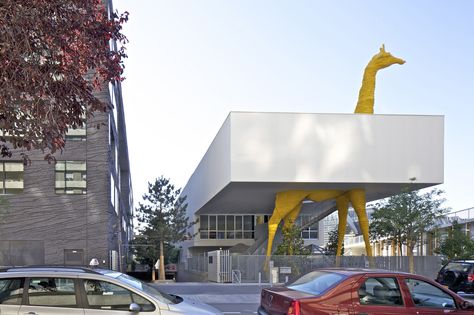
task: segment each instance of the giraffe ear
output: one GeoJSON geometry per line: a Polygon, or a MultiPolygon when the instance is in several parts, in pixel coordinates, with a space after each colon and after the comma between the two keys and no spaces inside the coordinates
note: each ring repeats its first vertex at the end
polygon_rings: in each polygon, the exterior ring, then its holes
{"type": "Polygon", "coordinates": [[[386,51],[385,52],[385,47],[383,43],[380,49],[380,53],[381,52],[385,53],[386,51]]]}

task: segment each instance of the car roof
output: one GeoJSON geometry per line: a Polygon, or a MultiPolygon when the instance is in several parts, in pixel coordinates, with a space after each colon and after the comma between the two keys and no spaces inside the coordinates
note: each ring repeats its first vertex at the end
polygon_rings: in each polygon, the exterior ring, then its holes
{"type": "Polygon", "coordinates": [[[412,275],[410,274],[405,272],[399,271],[394,271],[382,269],[375,269],[353,268],[320,268],[316,270],[318,271],[335,272],[346,275],[347,276],[359,275],[368,274],[378,274],[382,273],[387,274],[397,274],[412,275]]]}
{"type": "Polygon", "coordinates": [[[43,265],[36,265],[34,266],[5,267],[0,269],[0,272],[12,273],[15,272],[21,272],[25,273],[32,272],[36,273],[45,272],[71,273],[75,273],[86,274],[86,273],[93,274],[101,274],[103,275],[114,272],[109,270],[104,269],[92,268],[81,266],[65,266],[43,265]]]}

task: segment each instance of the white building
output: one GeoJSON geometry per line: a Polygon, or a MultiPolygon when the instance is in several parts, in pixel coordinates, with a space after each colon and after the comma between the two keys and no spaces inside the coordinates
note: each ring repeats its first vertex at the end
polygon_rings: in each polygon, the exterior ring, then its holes
{"type": "MultiPolygon", "coordinates": [[[[305,190],[362,188],[366,190],[367,202],[379,199],[399,193],[415,177],[414,188],[418,189],[442,183],[444,175],[444,116],[388,115],[286,113],[231,112],[225,121],[182,192],[187,198],[189,219],[199,221],[190,232],[197,235],[191,240],[183,243],[184,257],[220,248],[226,249],[241,244],[234,250],[251,254],[264,252],[267,236],[266,223],[274,208],[275,194],[280,191],[299,189],[305,190]]],[[[314,222],[304,233],[310,242],[320,245],[324,243],[321,232],[323,228],[320,220],[335,210],[333,201],[319,203],[305,202],[300,220],[314,222]]]]}

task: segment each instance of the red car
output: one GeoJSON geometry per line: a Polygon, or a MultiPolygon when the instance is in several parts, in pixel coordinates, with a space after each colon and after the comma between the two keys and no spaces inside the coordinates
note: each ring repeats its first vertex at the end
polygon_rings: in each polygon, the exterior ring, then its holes
{"type": "Polygon", "coordinates": [[[324,315],[328,314],[365,315],[376,315],[405,314],[410,315],[453,314],[474,314],[474,305],[443,286],[425,277],[407,273],[378,270],[352,269],[329,269],[316,270],[305,275],[286,287],[275,287],[263,289],[261,293],[261,302],[258,311],[259,315],[324,315]]]}

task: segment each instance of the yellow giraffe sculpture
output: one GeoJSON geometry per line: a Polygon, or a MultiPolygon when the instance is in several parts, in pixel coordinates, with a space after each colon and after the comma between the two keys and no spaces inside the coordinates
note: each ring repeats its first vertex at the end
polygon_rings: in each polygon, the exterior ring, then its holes
{"type": "Polygon", "coordinates": [[[383,44],[378,54],[374,55],[372,59],[369,62],[365,69],[363,77],[362,85],[359,92],[359,96],[357,104],[354,113],[374,114],[374,99],[375,87],[376,75],[379,70],[390,66],[394,64],[399,64],[401,65],[405,63],[405,61],[399,58],[393,56],[388,52],[384,51],[386,50],[383,44]]]}
{"type": "MultiPolygon", "coordinates": [[[[338,244],[336,256],[340,256],[347,220],[348,206],[350,202],[355,210],[358,217],[361,230],[364,239],[367,256],[372,257],[372,251],[369,238],[369,225],[366,210],[366,204],[365,189],[356,188],[347,191],[341,190],[294,190],[279,192],[276,195],[274,211],[268,223],[268,233],[267,256],[271,256],[274,238],[278,227],[283,219],[285,227],[292,225],[299,214],[304,200],[311,200],[316,202],[320,202],[328,200],[335,200],[339,218],[338,229],[338,244]]],[[[373,114],[375,85],[376,75],[377,71],[394,64],[405,64],[404,60],[394,57],[386,51],[383,44],[378,54],[374,55],[365,68],[362,85],[359,93],[359,97],[357,105],[355,109],[355,113],[373,114]]]]}

